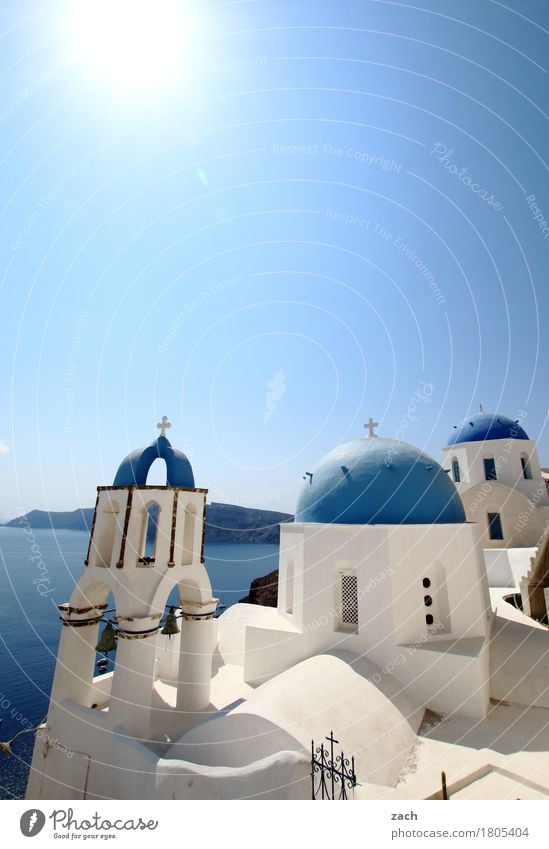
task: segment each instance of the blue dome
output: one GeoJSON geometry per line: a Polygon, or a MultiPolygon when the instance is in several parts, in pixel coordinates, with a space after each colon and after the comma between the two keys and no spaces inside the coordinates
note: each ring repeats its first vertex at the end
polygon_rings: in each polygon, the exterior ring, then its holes
{"type": "Polygon", "coordinates": [[[341,445],[320,460],[301,490],[296,511],[295,522],[358,524],[425,524],[462,523],[466,521],[463,505],[454,484],[436,461],[410,444],[387,438],[377,437],[361,439],[341,445]]]}
{"type": "Polygon", "coordinates": [[[528,440],[528,436],[517,420],[515,421],[501,415],[482,412],[466,419],[456,427],[448,440],[448,445],[453,445],[458,443],[510,438],[528,440]]]}
{"type": "Polygon", "coordinates": [[[126,456],[118,468],[113,484],[115,486],[145,486],[150,468],[155,460],[160,458],[166,461],[167,474],[166,486],[179,487],[195,488],[193,471],[190,463],[185,454],[172,448],[171,444],[165,436],[160,436],[147,447],[142,449],[137,449],[126,456]]]}

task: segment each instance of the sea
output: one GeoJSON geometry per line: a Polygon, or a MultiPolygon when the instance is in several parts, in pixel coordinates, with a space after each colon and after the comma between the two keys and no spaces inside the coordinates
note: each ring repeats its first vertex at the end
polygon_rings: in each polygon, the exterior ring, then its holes
{"type": "MultiPolygon", "coordinates": [[[[67,601],[74,585],[82,571],[88,543],[88,533],[64,530],[34,530],[32,536],[21,528],[0,527],[0,741],[7,741],[20,731],[38,725],[46,715],[60,632],[58,605],[67,601]]],[[[248,593],[251,580],[268,573],[278,567],[278,546],[271,544],[241,543],[210,543],[205,546],[206,564],[214,593],[228,608],[248,593]]],[[[9,756],[0,751],[0,799],[24,799],[35,734],[25,732],[13,743],[13,755],[9,756]]]]}

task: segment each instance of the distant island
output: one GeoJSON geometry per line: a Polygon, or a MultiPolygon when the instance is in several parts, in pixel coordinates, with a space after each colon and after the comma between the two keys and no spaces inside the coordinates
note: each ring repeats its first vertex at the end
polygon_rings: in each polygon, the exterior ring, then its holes
{"type": "MultiPolygon", "coordinates": [[[[280,535],[279,523],[293,521],[293,515],[285,513],[213,502],[207,505],[206,516],[206,542],[222,542],[279,543],[280,535]]],[[[3,527],[16,528],[27,522],[33,529],[45,529],[90,531],[93,515],[93,508],[83,508],[72,511],[49,511],[33,510],[4,524],[3,527]]]]}

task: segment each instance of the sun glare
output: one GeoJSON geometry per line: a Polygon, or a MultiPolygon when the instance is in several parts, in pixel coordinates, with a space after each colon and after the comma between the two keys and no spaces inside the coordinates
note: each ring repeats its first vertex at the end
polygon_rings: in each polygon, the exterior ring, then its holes
{"type": "Polygon", "coordinates": [[[163,86],[178,81],[191,60],[193,20],[186,14],[184,0],[100,0],[81,0],[72,5],[73,15],[74,44],[77,58],[114,87],[126,90],[163,86]]]}

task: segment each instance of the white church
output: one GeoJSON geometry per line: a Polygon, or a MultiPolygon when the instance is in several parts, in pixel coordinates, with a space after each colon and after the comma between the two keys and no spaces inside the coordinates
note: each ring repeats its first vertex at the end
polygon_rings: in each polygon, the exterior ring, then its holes
{"type": "Polygon", "coordinates": [[[164,416],[157,440],[123,459],[111,486],[99,486],[85,568],[68,602],[60,606],[62,629],[47,721],[35,743],[27,799],[304,799],[313,796],[312,751],[333,731],[339,749],[354,760],[355,779],[348,796],[358,799],[441,799],[440,771],[445,770],[450,798],[549,798],[549,637],[546,618],[549,593],[549,502],[535,447],[517,420],[482,412],[457,425],[442,452],[442,464],[410,444],[377,435],[371,418],[368,436],[333,448],[304,478],[294,522],[281,525],[277,608],[238,603],[218,617],[204,558],[205,489],[196,488],[191,463],[165,437],[169,423],[164,416]],[[96,648],[117,648],[114,670],[96,674],[96,648]],[[155,459],[165,460],[166,484],[148,487],[147,474],[155,459]],[[179,600],[171,609],[166,605],[175,587],[179,600]]]}

